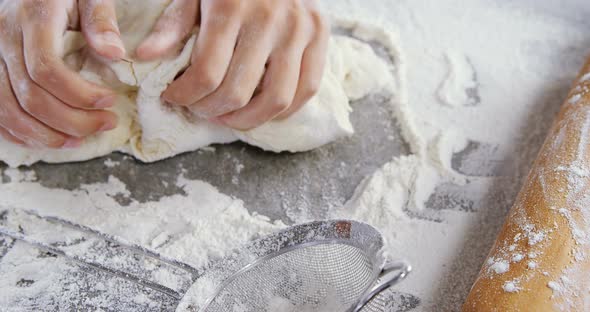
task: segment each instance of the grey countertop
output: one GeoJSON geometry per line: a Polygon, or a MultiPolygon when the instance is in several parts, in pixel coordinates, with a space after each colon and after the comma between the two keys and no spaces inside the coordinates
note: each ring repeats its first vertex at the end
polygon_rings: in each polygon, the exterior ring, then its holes
{"type": "MultiPolygon", "coordinates": [[[[325,218],[330,205],[341,205],[350,198],[361,180],[372,173],[395,156],[408,154],[408,146],[400,137],[388,95],[373,94],[351,104],[362,112],[352,114],[352,122],[356,130],[355,135],[310,152],[296,154],[288,153],[274,154],[240,143],[220,145],[150,164],[141,163],[128,156],[118,153],[90,161],[68,164],[37,164],[29,168],[35,171],[39,182],[46,187],[75,190],[81,185],[108,181],[109,176],[114,176],[126,184],[131,194],[130,198],[141,202],[157,200],[162,197],[184,192],[176,184],[178,176],[182,174],[189,179],[203,180],[217,187],[221,192],[242,199],[249,210],[292,225],[296,221],[291,218],[303,211],[313,212],[306,218],[314,219],[325,218]],[[117,166],[107,167],[104,160],[119,162],[117,166]]],[[[71,274],[62,281],[64,289],[75,283],[79,298],[72,298],[67,302],[55,302],[60,309],[69,310],[77,309],[93,311],[96,307],[91,299],[100,297],[103,302],[116,302],[114,306],[100,307],[107,311],[130,310],[174,310],[177,301],[144,287],[131,285],[126,281],[107,274],[72,264],[71,274]],[[93,287],[99,281],[115,287],[105,292],[93,287]],[[128,299],[141,294],[150,299],[139,301],[128,299]],[[124,289],[124,295],[116,287],[124,289]]],[[[118,245],[98,244],[89,253],[116,253],[123,252],[118,245]]],[[[16,246],[12,240],[0,237],[0,259],[16,246]]],[[[49,299],[23,298],[22,306],[32,308],[39,301],[44,302],[51,301],[52,293],[47,293],[49,299]]],[[[416,299],[397,293],[399,303],[417,304],[416,299]]],[[[38,257],[56,257],[50,253],[40,252],[38,257]]],[[[137,267],[122,268],[129,272],[137,271],[137,267]]],[[[6,175],[3,182],[10,182],[6,175]]],[[[121,204],[125,205],[125,199],[121,199],[121,204]]],[[[29,246],[19,248],[35,248],[29,246]]]]}
{"type": "MultiPolygon", "coordinates": [[[[409,153],[409,146],[402,139],[386,94],[373,94],[352,104],[358,111],[352,115],[352,121],[357,132],[353,137],[335,142],[311,152],[296,154],[285,153],[279,154],[268,153],[240,143],[225,145],[186,154],[152,164],[144,164],[122,154],[115,154],[82,163],[52,165],[38,164],[33,166],[41,184],[50,188],[76,189],[82,184],[106,182],[112,174],[127,185],[133,199],[143,202],[182,192],[175,182],[180,173],[188,178],[206,181],[225,193],[244,200],[247,209],[290,224],[295,223],[294,216],[303,211],[314,211],[308,218],[324,218],[330,205],[340,205],[350,198],[361,180],[395,157],[409,153]],[[111,168],[104,164],[108,158],[121,164],[111,168]],[[161,181],[169,182],[165,188],[161,181]]],[[[38,307],[36,298],[23,297],[20,305],[12,310],[62,310],[147,311],[174,310],[177,301],[153,291],[103,273],[72,265],[70,276],[58,281],[65,292],[75,290],[76,295],[68,300],[56,302],[51,293],[42,294],[52,305],[38,307]],[[95,298],[114,304],[97,307],[95,298]]],[[[518,172],[510,172],[513,176],[506,182],[500,179],[484,200],[493,208],[482,214],[480,224],[488,224],[472,237],[467,238],[462,249],[457,251],[457,258],[468,252],[476,245],[490,245],[506,211],[518,190],[518,182],[529,166],[521,163],[518,172]]],[[[510,160],[485,159],[494,156],[494,147],[472,141],[466,149],[453,156],[453,168],[460,172],[477,176],[500,175],[512,170],[510,160]],[[478,159],[478,167],[470,166],[474,159],[478,159]]],[[[564,98],[568,87],[564,85],[552,91],[531,115],[537,115],[529,121],[530,134],[524,136],[515,150],[529,153],[522,160],[530,161],[543,140],[544,130],[539,127],[539,123],[549,123],[556,109],[555,103],[564,98]]],[[[590,7],[585,0],[555,1],[522,0],[515,3],[520,6],[586,23],[580,16],[590,16],[590,7]],[[581,10],[571,10],[575,5],[581,10]]],[[[475,199],[469,197],[469,190],[451,184],[440,186],[425,205],[432,210],[449,209],[471,210],[475,199]]],[[[471,269],[461,272],[468,277],[459,281],[451,275],[439,290],[441,300],[453,300],[460,301],[477,271],[482,259],[477,257],[465,265],[471,269]]],[[[395,311],[407,311],[419,306],[420,299],[408,294],[395,293],[395,311]]],[[[34,248],[17,244],[13,240],[0,237],[0,264],[3,257],[8,257],[13,248],[34,248]]],[[[96,252],[119,252],[119,245],[96,245],[96,252]]],[[[39,250],[39,259],[51,259],[57,256],[39,250]]],[[[23,288],[35,281],[22,281],[23,288]]],[[[429,218],[428,214],[413,217],[429,218]]],[[[3,176],[3,182],[8,182],[8,176],[3,176]]]]}

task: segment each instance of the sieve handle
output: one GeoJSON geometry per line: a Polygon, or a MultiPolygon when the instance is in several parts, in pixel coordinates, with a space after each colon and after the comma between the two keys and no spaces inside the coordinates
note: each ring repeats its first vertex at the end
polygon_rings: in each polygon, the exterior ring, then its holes
{"type": "Polygon", "coordinates": [[[356,306],[348,311],[353,312],[357,312],[361,310],[365,305],[377,295],[404,279],[411,272],[412,268],[410,264],[404,261],[398,261],[386,264],[382,270],[377,283],[366,292],[359,300],[356,306]]]}

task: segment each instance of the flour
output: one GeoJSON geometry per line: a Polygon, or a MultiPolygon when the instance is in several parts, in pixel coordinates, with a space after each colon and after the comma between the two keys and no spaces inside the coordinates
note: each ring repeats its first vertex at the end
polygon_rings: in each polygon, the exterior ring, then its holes
{"type": "MultiPolygon", "coordinates": [[[[223,257],[226,253],[248,241],[285,226],[279,222],[271,222],[268,218],[248,213],[241,201],[219,193],[212,186],[200,181],[189,181],[180,176],[177,184],[183,188],[185,195],[176,195],[164,198],[156,202],[140,203],[132,200],[128,206],[121,206],[116,199],[121,196],[126,197],[130,195],[125,185],[112,175],[106,183],[83,185],[75,192],[45,188],[36,183],[18,182],[3,184],[0,188],[0,210],[20,208],[34,211],[42,216],[60,216],[71,222],[84,225],[102,232],[114,235],[123,241],[138,244],[156,252],[184,262],[196,268],[202,268],[211,260],[223,257]],[[141,227],[129,226],[133,224],[141,224],[141,227]]],[[[14,306],[22,296],[20,288],[15,286],[17,281],[24,278],[37,282],[51,276],[30,275],[27,271],[15,271],[9,267],[12,273],[1,272],[4,283],[0,286],[3,294],[0,298],[1,306],[14,306]]],[[[76,241],[76,233],[70,235],[59,226],[52,226],[42,231],[38,225],[31,229],[33,235],[39,235],[38,239],[49,243],[62,242],[74,245],[68,249],[73,253],[83,253],[89,248],[84,244],[76,241]]],[[[168,272],[155,270],[152,277],[154,281],[169,286],[176,286],[182,282],[168,272]]],[[[20,264],[28,262],[31,256],[34,265],[38,251],[30,251],[31,255],[17,253],[14,266],[24,269],[20,264]]],[[[59,287],[61,283],[51,284],[51,279],[37,284],[27,290],[43,292],[59,287]]],[[[14,228],[32,223],[24,215],[8,219],[8,225],[14,224],[14,228]]],[[[54,274],[60,274],[72,271],[62,268],[54,274]]],[[[61,267],[67,266],[63,259],[58,259],[61,267]]],[[[129,261],[122,258],[113,261],[129,261]]],[[[43,296],[40,293],[29,297],[43,296]]],[[[98,262],[108,261],[104,259],[98,262]]]]}
{"type": "Polygon", "coordinates": [[[518,281],[507,281],[503,286],[503,290],[510,293],[514,293],[519,291],[520,289],[518,286],[518,281]]]}
{"type": "Polygon", "coordinates": [[[345,311],[348,307],[342,305],[340,299],[332,295],[327,298],[321,305],[295,306],[287,299],[280,297],[275,297],[270,299],[267,310],[269,312],[273,311],[296,312],[315,312],[319,311],[328,312],[336,312],[345,311]]]}
{"type": "MultiPolygon", "coordinates": [[[[583,58],[589,40],[586,28],[547,12],[525,9],[512,3],[487,1],[412,1],[348,0],[338,2],[322,1],[321,6],[332,15],[336,25],[350,28],[357,38],[381,43],[398,66],[394,68],[384,67],[395,81],[389,87],[399,91],[391,104],[411,154],[397,157],[364,180],[344,207],[332,207],[330,216],[361,220],[380,228],[386,240],[386,249],[390,259],[406,258],[416,269],[396,290],[414,299],[412,304],[422,311],[454,311],[459,309],[493,241],[523,176],[527,170],[556,107],[561,102],[583,58]],[[454,156],[465,149],[469,141],[492,147],[484,156],[496,163],[509,162],[515,165],[505,177],[484,165],[480,168],[486,175],[457,173],[454,156]]],[[[165,197],[155,202],[138,203],[115,176],[108,181],[85,186],[73,191],[50,189],[26,180],[0,185],[0,203],[4,206],[34,210],[43,215],[56,215],[109,233],[199,267],[252,238],[286,226],[248,212],[241,201],[222,194],[205,182],[177,178],[187,194],[165,197]],[[119,195],[132,201],[128,206],[122,206],[115,200],[119,195]]],[[[61,301],[75,296],[75,286],[68,292],[59,293],[71,270],[63,258],[36,259],[38,251],[18,243],[1,262],[11,265],[2,269],[0,305],[17,306],[22,297],[37,298],[43,304],[47,294],[59,294],[61,301]],[[35,280],[24,294],[21,286],[35,280]]],[[[507,274],[517,254],[526,255],[530,271],[549,275],[535,259],[540,257],[550,229],[531,229],[523,219],[522,233],[517,233],[501,257],[486,263],[485,271],[494,274],[507,274]],[[518,244],[532,245],[533,251],[523,253],[518,244]]],[[[575,268],[558,276],[548,276],[554,296],[575,293],[571,277],[578,273],[575,268]]],[[[518,279],[502,284],[502,292],[520,292],[518,279]]],[[[92,302],[108,306],[116,300],[101,297],[92,302]]],[[[157,273],[155,279],[174,284],[167,274],[157,273]]],[[[302,210],[295,218],[301,222],[308,214],[302,210]]],[[[582,168],[571,175],[573,180],[586,171],[582,168]]],[[[96,289],[109,289],[116,286],[106,283],[96,289]]],[[[140,296],[129,296],[140,301],[154,302],[140,296]]]]}
{"type": "Polygon", "coordinates": [[[104,165],[108,168],[113,168],[120,165],[120,162],[111,160],[112,159],[108,159],[104,161],[104,165]]]}
{"type": "Polygon", "coordinates": [[[549,281],[551,282],[548,282],[547,287],[548,287],[553,290],[556,294],[559,294],[561,292],[561,288],[560,284],[557,283],[553,281],[549,281]]]}
{"type": "Polygon", "coordinates": [[[512,260],[514,262],[520,262],[523,258],[524,260],[524,255],[523,255],[519,253],[513,255],[512,260]]]}
{"type": "MultiPolygon", "coordinates": [[[[519,141],[536,132],[540,135],[549,127],[550,119],[530,118],[530,114],[548,115],[548,109],[540,104],[538,94],[547,94],[547,86],[560,86],[562,92],[551,101],[553,113],[562,101],[583,60],[589,37],[567,21],[536,14],[495,2],[421,1],[400,1],[390,5],[391,10],[383,9],[384,3],[377,1],[349,1],[351,5],[341,9],[327,5],[335,16],[375,16],[371,6],[379,7],[383,18],[400,36],[403,63],[407,71],[404,87],[407,105],[399,102],[396,117],[411,130],[403,133],[414,153],[415,163],[400,165],[395,171],[390,168],[404,158],[398,158],[368,179],[340,216],[352,216],[375,225],[383,231],[393,257],[406,257],[419,268],[397,289],[420,295],[423,310],[457,310],[466,293],[495,236],[504,215],[499,212],[509,208],[511,201],[502,200],[503,192],[497,199],[485,200],[492,189],[503,189],[484,176],[458,176],[452,165],[452,156],[470,141],[485,143],[494,147],[484,156],[502,161],[506,159],[518,165],[508,175],[524,175],[535,152],[533,146],[521,147],[520,151],[513,150],[519,141]],[[429,207],[424,205],[441,184],[449,180],[474,194],[476,214],[455,214],[443,207],[429,207]],[[441,232],[436,231],[438,225],[427,218],[442,219],[441,232]],[[420,222],[413,218],[406,219],[409,214],[426,218],[420,222]],[[528,117],[540,127],[527,127],[528,117]],[[448,256],[441,248],[455,249],[448,256]],[[471,31],[464,31],[465,24],[475,28],[471,31]],[[549,59],[561,60],[553,65],[549,59]],[[391,190],[383,195],[382,188],[391,190]],[[496,231],[486,231],[494,226],[496,231]]],[[[527,255],[533,258],[540,256],[548,235],[553,229],[537,229],[523,226],[523,232],[515,235],[513,243],[504,247],[506,253],[483,269],[491,274],[509,273],[511,264],[523,261],[525,255],[516,243],[524,243],[536,248],[527,255]]],[[[514,292],[519,290],[518,280],[503,286],[503,291],[514,292]]],[[[498,178],[496,184],[507,183],[506,190],[512,182],[498,178]]]]}
{"type": "Polygon", "coordinates": [[[9,178],[10,182],[32,182],[36,180],[37,179],[36,174],[35,172],[30,170],[26,171],[21,171],[13,168],[9,168],[3,171],[4,175],[9,178]]]}
{"type": "Polygon", "coordinates": [[[212,186],[200,181],[189,181],[180,176],[177,181],[186,194],[166,197],[156,202],[141,203],[133,201],[127,207],[123,207],[114,199],[118,195],[129,196],[128,190],[117,178],[110,176],[108,183],[84,185],[79,190],[74,192],[47,189],[35,183],[6,183],[0,190],[0,206],[6,208],[15,208],[32,209],[42,216],[66,216],[68,221],[85,225],[100,231],[122,237],[127,241],[146,246],[157,246],[156,251],[163,253],[197,267],[203,266],[213,257],[221,257],[228,251],[255,237],[283,227],[281,223],[271,222],[266,216],[250,215],[244,207],[242,202],[219,193],[212,186]],[[125,225],[140,223],[142,227],[129,227],[125,225]],[[163,245],[164,237],[175,239],[163,245]],[[197,239],[206,236],[207,240],[197,239]]]}
{"type": "Polygon", "coordinates": [[[535,261],[530,261],[527,263],[527,267],[530,269],[535,269],[539,266],[538,265],[535,261]]]}
{"type": "Polygon", "coordinates": [[[504,260],[501,260],[496,262],[492,261],[493,264],[490,265],[489,269],[497,274],[500,274],[508,272],[510,268],[510,265],[508,261],[504,260]]]}
{"type": "MultiPolygon", "coordinates": [[[[268,151],[279,152],[297,152],[308,151],[351,135],[354,131],[348,115],[351,111],[349,101],[358,99],[372,92],[387,89],[395,89],[388,72],[388,67],[367,44],[348,37],[336,36],[330,39],[327,50],[326,70],[322,76],[318,93],[288,119],[270,121],[254,129],[239,131],[210,122],[206,119],[166,105],[160,96],[176,76],[190,65],[191,55],[198,34],[198,30],[188,39],[178,55],[160,60],[143,62],[127,58],[117,62],[108,63],[96,58],[85,48],[84,39],[81,33],[69,31],[64,34],[65,46],[73,49],[64,53],[72,63],[81,64],[80,75],[88,80],[114,89],[117,93],[113,112],[117,114],[119,122],[115,130],[100,133],[87,138],[79,148],[65,150],[38,149],[34,151],[0,139],[0,159],[11,166],[30,165],[39,161],[55,163],[81,161],[103,156],[115,151],[127,153],[144,162],[152,162],[199,149],[212,144],[222,144],[241,141],[268,151]]],[[[137,45],[151,29],[169,2],[168,0],[153,0],[137,2],[121,0],[115,1],[120,29],[127,51],[134,51],[137,45]]]]}
{"type": "Polygon", "coordinates": [[[477,93],[476,95],[477,86],[476,75],[472,64],[466,56],[458,56],[451,54],[447,54],[446,58],[449,68],[447,75],[440,87],[437,94],[439,99],[443,104],[451,106],[470,106],[478,104],[479,100],[477,93]]]}

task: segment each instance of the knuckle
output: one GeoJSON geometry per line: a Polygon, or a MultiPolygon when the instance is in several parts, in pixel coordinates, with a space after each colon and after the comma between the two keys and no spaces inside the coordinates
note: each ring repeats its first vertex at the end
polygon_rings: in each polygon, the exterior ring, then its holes
{"type": "Polygon", "coordinates": [[[20,105],[25,111],[34,116],[42,116],[44,112],[43,107],[33,100],[34,96],[31,96],[24,99],[19,102],[20,105]]]}
{"type": "Polygon", "coordinates": [[[289,31],[285,34],[285,38],[287,42],[296,43],[302,41],[309,34],[311,29],[310,24],[300,10],[292,10],[288,13],[287,22],[289,26],[289,31]]]}
{"type": "Polygon", "coordinates": [[[328,20],[322,13],[317,10],[311,10],[309,16],[314,26],[317,30],[322,32],[326,32],[330,29],[330,25],[328,20]]]}
{"type": "Polygon", "coordinates": [[[271,102],[270,109],[271,109],[273,113],[279,113],[285,111],[291,104],[291,100],[288,98],[284,96],[279,96],[278,98],[277,96],[273,102],[271,102]]]}
{"type": "Polygon", "coordinates": [[[222,76],[218,74],[211,70],[204,69],[197,73],[197,81],[200,88],[205,92],[210,93],[214,91],[221,85],[223,78],[222,76]]]}
{"type": "Polygon", "coordinates": [[[46,106],[42,104],[44,97],[40,97],[37,93],[33,92],[23,96],[19,100],[19,104],[22,109],[30,115],[34,117],[39,120],[49,120],[46,106]]]}
{"type": "Polygon", "coordinates": [[[20,5],[20,9],[19,14],[24,18],[36,20],[44,17],[47,13],[46,9],[47,5],[46,6],[45,0],[23,0],[20,5]]]}
{"type": "Polygon", "coordinates": [[[47,67],[45,66],[34,66],[30,71],[29,69],[29,74],[32,80],[40,84],[42,84],[47,81],[51,80],[52,71],[47,67]]]}
{"type": "Polygon", "coordinates": [[[233,14],[239,12],[241,8],[242,1],[236,0],[216,0],[211,2],[210,6],[211,5],[210,9],[214,12],[216,13],[227,14],[233,14]]]}
{"type": "Polygon", "coordinates": [[[32,62],[31,67],[28,71],[30,76],[32,80],[38,83],[43,83],[51,81],[54,74],[55,73],[56,61],[54,58],[45,54],[40,54],[38,58],[32,62]]]}
{"type": "Polygon", "coordinates": [[[234,92],[230,93],[225,99],[225,103],[224,107],[223,107],[225,111],[231,111],[236,110],[245,106],[248,102],[248,101],[245,97],[238,93],[234,92]]]}
{"type": "Polygon", "coordinates": [[[313,97],[319,92],[319,88],[320,84],[321,83],[313,81],[311,82],[310,82],[304,87],[303,92],[303,97],[307,100],[308,100],[313,97]]]}
{"type": "Polygon", "coordinates": [[[298,22],[302,20],[304,16],[302,8],[302,6],[299,1],[295,0],[291,0],[287,8],[287,12],[286,13],[289,20],[298,22]]]}
{"type": "MultiPolygon", "coordinates": [[[[260,5],[257,9],[254,17],[254,21],[259,25],[265,27],[271,25],[275,22],[278,15],[279,10],[276,8],[277,4],[276,5],[274,0],[269,3],[260,5]]],[[[275,1],[280,2],[282,1],[275,1]]]]}

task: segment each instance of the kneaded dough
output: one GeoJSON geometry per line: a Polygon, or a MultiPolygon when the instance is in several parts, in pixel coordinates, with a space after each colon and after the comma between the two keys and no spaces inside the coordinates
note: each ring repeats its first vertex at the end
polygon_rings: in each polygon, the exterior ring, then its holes
{"type": "MultiPolygon", "coordinates": [[[[197,35],[191,37],[176,57],[150,62],[137,62],[131,59],[107,64],[91,56],[80,33],[67,32],[64,39],[64,60],[86,79],[112,88],[118,92],[118,101],[112,109],[119,117],[119,123],[116,129],[87,138],[82,146],[76,149],[53,150],[45,149],[28,149],[0,140],[0,159],[11,166],[29,165],[39,161],[54,163],[87,160],[117,151],[127,153],[145,162],[155,161],[217,143],[228,143],[240,140],[268,151],[279,152],[285,151],[294,152],[307,151],[354,133],[349,117],[351,110],[348,102],[384,87],[390,82],[383,77],[391,77],[388,64],[378,57],[369,45],[346,36],[336,36],[330,39],[327,64],[318,94],[299,111],[286,120],[269,122],[255,129],[247,131],[237,131],[208,122],[179,109],[167,106],[160,99],[160,95],[179,73],[189,65],[191,52],[197,35]]],[[[153,25],[169,1],[162,0],[136,1],[118,0],[117,5],[118,21],[124,43],[128,52],[132,52],[151,30],[153,25]]]]}

